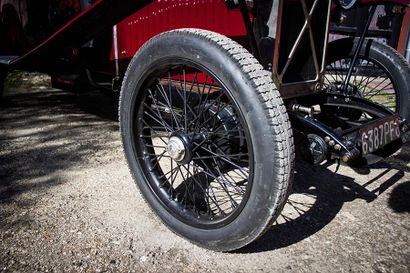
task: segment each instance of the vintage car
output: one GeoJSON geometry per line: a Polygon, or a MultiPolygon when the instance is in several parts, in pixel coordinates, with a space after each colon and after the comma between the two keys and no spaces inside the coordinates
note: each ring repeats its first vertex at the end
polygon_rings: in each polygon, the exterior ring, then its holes
{"type": "Polygon", "coordinates": [[[404,11],[410,1],[344,0],[228,0],[0,0],[0,91],[8,72],[15,70],[40,71],[51,75],[53,86],[69,90],[101,89],[120,93],[119,113],[122,141],[131,174],[147,202],[167,226],[176,233],[202,247],[220,251],[229,251],[243,247],[261,236],[280,214],[290,192],[294,172],[295,152],[316,166],[326,162],[341,162],[351,165],[368,163],[396,152],[409,137],[410,101],[410,65],[392,48],[366,36],[378,3],[392,3],[404,11]],[[329,42],[329,26],[341,9],[351,9],[358,6],[366,7],[367,20],[356,37],[349,37],[329,42]]]}

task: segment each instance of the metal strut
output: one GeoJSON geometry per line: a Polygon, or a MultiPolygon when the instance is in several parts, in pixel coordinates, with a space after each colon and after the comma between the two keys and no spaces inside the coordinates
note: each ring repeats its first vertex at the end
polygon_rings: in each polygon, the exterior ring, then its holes
{"type": "Polygon", "coordinates": [[[366,34],[368,30],[373,17],[377,7],[377,5],[372,5],[374,6],[371,6],[367,21],[362,33],[361,34],[358,44],[354,52],[353,58],[352,58],[348,72],[347,76],[343,84],[343,91],[347,96],[348,83],[349,85],[350,80],[353,70],[356,65],[358,57],[359,54],[363,45],[366,34]]]}
{"type": "Polygon", "coordinates": [[[246,0],[238,0],[240,11],[247,31],[247,35],[249,40],[252,52],[252,53],[257,60],[260,61],[260,54],[258,46],[255,35],[253,31],[252,25],[249,14],[246,2],[246,0]]]}

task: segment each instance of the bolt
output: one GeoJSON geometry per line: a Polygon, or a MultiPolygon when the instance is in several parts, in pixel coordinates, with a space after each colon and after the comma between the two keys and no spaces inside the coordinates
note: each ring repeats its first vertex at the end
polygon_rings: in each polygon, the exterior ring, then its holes
{"type": "Polygon", "coordinates": [[[339,151],[341,149],[341,145],[340,144],[336,144],[334,147],[335,150],[339,151]]]}
{"type": "Polygon", "coordinates": [[[327,136],[323,139],[327,142],[328,142],[332,139],[328,136],[327,136]]]}
{"type": "Polygon", "coordinates": [[[315,91],[320,91],[321,87],[321,84],[319,83],[318,82],[315,86],[315,91]]]}
{"type": "Polygon", "coordinates": [[[350,157],[350,156],[346,154],[342,156],[342,161],[346,163],[349,161],[350,157]]]}
{"type": "Polygon", "coordinates": [[[328,144],[331,146],[334,146],[335,145],[335,141],[334,140],[330,140],[328,144]]]}

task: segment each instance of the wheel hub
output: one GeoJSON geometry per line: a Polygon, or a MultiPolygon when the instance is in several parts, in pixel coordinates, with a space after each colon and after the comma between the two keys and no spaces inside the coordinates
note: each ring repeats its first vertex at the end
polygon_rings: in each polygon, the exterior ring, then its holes
{"type": "Polygon", "coordinates": [[[171,136],[166,147],[166,151],[167,151],[171,158],[178,162],[183,160],[185,158],[186,152],[186,148],[183,141],[177,136],[171,136]]]}
{"type": "Polygon", "coordinates": [[[326,159],[327,155],[327,151],[328,151],[326,142],[319,136],[315,134],[309,134],[308,137],[308,148],[310,155],[310,160],[313,165],[318,165],[326,159]]]}

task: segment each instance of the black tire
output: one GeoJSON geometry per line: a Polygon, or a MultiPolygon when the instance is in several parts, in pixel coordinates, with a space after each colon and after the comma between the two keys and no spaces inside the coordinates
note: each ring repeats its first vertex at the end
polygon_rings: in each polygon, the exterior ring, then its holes
{"type": "MultiPolygon", "coordinates": [[[[280,213],[286,201],[293,176],[294,154],[292,133],[283,102],[271,79],[269,72],[264,71],[261,65],[240,45],[226,37],[212,32],[196,29],[180,29],[160,34],[153,38],[140,49],[130,63],[123,82],[120,98],[120,126],[124,150],[131,173],[142,194],[151,207],[168,227],[181,236],[202,247],[219,251],[228,251],[240,248],[255,240],[267,230],[280,213]],[[234,181],[228,184],[211,175],[215,175],[215,169],[227,164],[212,158],[216,166],[207,167],[205,156],[194,159],[189,163],[176,164],[176,168],[188,170],[180,185],[174,188],[172,167],[169,180],[159,167],[161,158],[154,149],[149,147],[154,145],[153,127],[143,125],[151,122],[159,127],[164,122],[173,129],[181,123],[181,127],[178,132],[190,132],[191,123],[185,127],[182,125],[191,110],[199,116],[210,111],[210,106],[201,109],[201,101],[207,101],[208,106],[213,100],[207,98],[215,93],[210,91],[205,94],[205,86],[202,94],[198,85],[198,92],[191,90],[199,74],[194,74],[190,92],[180,81],[173,80],[168,73],[168,83],[163,84],[163,78],[158,78],[159,73],[163,73],[167,66],[182,72],[185,80],[185,69],[190,70],[194,68],[213,77],[220,88],[218,97],[224,96],[224,103],[229,105],[231,113],[228,119],[235,120],[235,130],[243,130],[244,145],[240,149],[249,153],[244,161],[236,160],[229,152],[217,154],[221,159],[230,160],[237,165],[248,164],[248,175],[241,183],[234,181]],[[228,187],[242,187],[238,194],[241,198],[237,206],[233,206],[233,199],[229,200],[232,211],[225,212],[218,206],[215,194],[210,197],[211,180],[215,179],[229,196],[228,187]],[[177,106],[177,92],[183,92],[184,96],[189,96],[194,92],[200,101],[197,108],[189,98],[183,101],[188,102],[177,106]],[[190,164],[203,166],[202,171],[189,173],[190,164]],[[164,110],[155,103],[169,103],[172,109],[164,110]],[[158,118],[164,117],[161,122],[148,118],[147,111],[158,118]],[[169,93],[161,93],[161,87],[168,88],[166,92],[174,92],[168,98],[161,101],[169,93]],[[151,86],[160,90],[155,95],[146,89],[151,86]],[[178,191],[183,184],[184,196],[180,195],[178,191]],[[206,202],[202,209],[198,202],[206,202]],[[209,177],[200,181],[200,175],[209,177]],[[219,208],[212,211],[211,205],[219,208]],[[167,112],[170,119],[165,121],[167,112]],[[159,110],[157,116],[153,112],[159,110]],[[195,186],[199,192],[195,193],[195,186]],[[154,78],[157,85],[153,84],[154,78]]],[[[194,143],[198,149],[208,150],[204,144],[194,143]]],[[[175,135],[175,131],[169,131],[166,137],[156,136],[161,139],[175,135]]],[[[213,116],[218,119],[223,110],[217,110],[213,116]]],[[[187,148],[183,154],[194,154],[187,148]]],[[[194,133],[186,138],[194,139],[194,133]]],[[[225,179],[225,173],[218,174],[225,179]]],[[[177,160],[169,159],[171,163],[177,160]]]]}
{"type": "MultiPolygon", "coordinates": [[[[371,39],[366,39],[359,55],[359,60],[358,64],[362,63],[363,67],[355,69],[352,75],[349,85],[359,90],[365,88],[369,88],[367,83],[377,80],[381,82],[373,85],[378,87],[371,94],[372,88],[363,97],[379,104],[385,105],[405,119],[410,120],[410,65],[395,49],[371,39]],[[367,82],[363,82],[365,78],[367,82]],[[369,82],[370,76],[372,78],[369,82]],[[382,81],[387,80],[387,82],[382,81]]],[[[345,78],[348,66],[358,42],[358,39],[348,38],[338,40],[334,41],[329,44],[327,60],[327,71],[333,71],[335,76],[327,76],[324,83],[333,84],[341,80],[342,83],[345,78]],[[339,68],[345,65],[344,72],[339,68]]]]}

